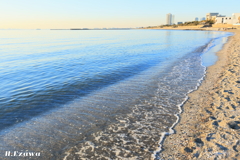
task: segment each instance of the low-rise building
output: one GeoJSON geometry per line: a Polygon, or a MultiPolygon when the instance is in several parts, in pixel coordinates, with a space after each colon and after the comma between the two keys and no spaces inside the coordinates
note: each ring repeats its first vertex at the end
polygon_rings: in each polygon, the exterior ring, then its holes
{"type": "Polygon", "coordinates": [[[232,23],[235,24],[240,24],[240,13],[233,13],[232,16],[232,23]]]}
{"type": "Polygon", "coordinates": [[[226,17],[225,15],[221,15],[218,13],[207,13],[206,16],[206,20],[210,20],[217,21],[217,18],[220,23],[220,19],[221,18],[226,17]],[[219,17],[220,17],[220,18],[219,18],[219,17]]]}
{"type": "Polygon", "coordinates": [[[207,13],[206,16],[206,20],[214,20],[214,17],[215,19],[217,15],[218,17],[219,13],[207,13]]]}
{"type": "Polygon", "coordinates": [[[216,17],[215,21],[217,22],[214,24],[240,24],[240,13],[233,13],[231,17],[216,17]]]}

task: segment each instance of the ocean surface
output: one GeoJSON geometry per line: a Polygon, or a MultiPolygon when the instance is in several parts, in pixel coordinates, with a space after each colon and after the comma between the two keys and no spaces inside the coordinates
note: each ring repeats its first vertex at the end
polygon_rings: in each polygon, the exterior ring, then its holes
{"type": "Polygon", "coordinates": [[[5,157],[5,151],[24,151],[41,152],[41,157],[31,157],[35,159],[109,159],[145,159],[151,157],[158,159],[158,153],[161,149],[162,141],[164,135],[173,133],[172,127],[178,122],[182,104],[186,101],[188,93],[197,89],[204,77],[206,67],[214,64],[217,60],[216,52],[220,50],[222,46],[227,40],[231,33],[212,31],[185,31],[153,30],[0,30],[0,141],[0,159],[9,159],[17,157],[5,157]]]}

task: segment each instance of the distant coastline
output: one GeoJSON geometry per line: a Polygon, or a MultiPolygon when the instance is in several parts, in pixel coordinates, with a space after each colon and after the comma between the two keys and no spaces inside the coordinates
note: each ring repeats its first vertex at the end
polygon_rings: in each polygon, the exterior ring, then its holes
{"type": "Polygon", "coordinates": [[[141,29],[152,29],[167,30],[204,30],[202,31],[208,30],[223,31],[237,29],[239,30],[240,28],[240,26],[236,26],[222,25],[215,25],[207,27],[205,27],[201,25],[196,25],[198,26],[186,26],[170,27],[146,27],[141,29]]]}
{"type": "Polygon", "coordinates": [[[52,30],[130,30],[135,28],[71,28],[69,29],[49,29],[52,30]]]}

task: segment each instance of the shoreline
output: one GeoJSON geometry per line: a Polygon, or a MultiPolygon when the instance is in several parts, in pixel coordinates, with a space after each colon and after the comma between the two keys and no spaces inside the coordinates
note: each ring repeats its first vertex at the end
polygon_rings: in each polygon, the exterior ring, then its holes
{"type": "Polygon", "coordinates": [[[160,30],[188,30],[203,31],[227,31],[234,32],[235,30],[239,30],[240,28],[240,27],[236,26],[228,27],[230,26],[220,26],[206,27],[190,26],[182,26],[180,27],[175,27],[177,28],[171,27],[164,27],[162,28],[158,27],[146,28],[142,28],[145,29],[160,30]]]}
{"type": "Polygon", "coordinates": [[[180,159],[184,160],[189,159],[228,159],[230,158],[235,159],[239,158],[238,151],[240,151],[240,135],[240,113],[237,109],[239,106],[239,87],[240,89],[239,80],[239,70],[240,34],[240,30],[232,30],[235,34],[229,38],[227,43],[223,46],[222,50],[217,53],[218,61],[213,65],[207,68],[205,77],[198,89],[188,94],[188,99],[182,107],[183,112],[180,115],[180,120],[173,129],[175,130],[175,134],[173,134],[166,136],[162,144],[162,149],[160,153],[160,158],[163,159],[173,160],[180,159]]]}

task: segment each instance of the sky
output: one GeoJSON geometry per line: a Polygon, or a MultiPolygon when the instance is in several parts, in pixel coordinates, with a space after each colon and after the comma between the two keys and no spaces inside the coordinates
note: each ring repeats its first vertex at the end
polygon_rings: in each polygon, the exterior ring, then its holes
{"type": "Polygon", "coordinates": [[[232,13],[240,13],[240,0],[164,0],[0,0],[0,29],[58,29],[81,28],[109,28],[116,27],[120,28],[135,27],[143,27],[161,25],[166,23],[166,14],[171,13],[175,16],[175,23],[178,22],[193,21],[197,17],[201,18],[205,17],[206,13],[212,12],[216,12],[230,17],[232,13]]]}

